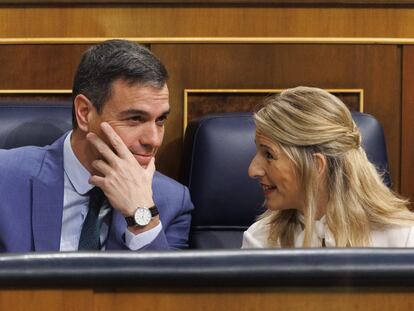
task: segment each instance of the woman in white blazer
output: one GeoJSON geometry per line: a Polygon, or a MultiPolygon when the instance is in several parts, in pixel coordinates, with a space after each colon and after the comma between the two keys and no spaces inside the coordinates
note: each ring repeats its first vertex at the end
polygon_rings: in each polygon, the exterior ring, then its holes
{"type": "Polygon", "coordinates": [[[383,182],[376,169],[369,161],[361,145],[361,137],[348,109],[338,98],[321,89],[305,87],[297,87],[283,92],[268,99],[262,108],[255,113],[257,152],[249,167],[249,175],[258,180],[264,192],[266,212],[244,234],[242,248],[296,247],[414,247],[414,214],[408,210],[408,202],[394,194],[383,182]]]}

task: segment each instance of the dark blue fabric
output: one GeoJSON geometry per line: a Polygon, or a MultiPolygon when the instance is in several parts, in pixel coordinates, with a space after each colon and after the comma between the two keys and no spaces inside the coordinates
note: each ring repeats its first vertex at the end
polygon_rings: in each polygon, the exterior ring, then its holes
{"type": "MultiPolygon", "coordinates": [[[[224,114],[208,115],[189,123],[186,132],[184,144],[184,159],[183,182],[188,185],[195,208],[193,215],[192,228],[190,236],[190,247],[211,249],[218,248],[239,248],[241,244],[243,231],[255,221],[256,217],[264,211],[262,204],[264,200],[262,192],[257,182],[247,176],[248,167],[256,151],[254,140],[255,126],[251,113],[228,113],[224,114]]],[[[369,159],[375,164],[379,172],[383,174],[384,182],[389,186],[391,185],[389,173],[385,141],[382,127],[376,119],[368,114],[353,112],[352,116],[359,128],[362,136],[362,144],[366,151],[369,159]]]]}
{"type": "Polygon", "coordinates": [[[362,145],[366,152],[369,159],[376,167],[378,171],[383,177],[384,182],[387,186],[391,187],[391,180],[389,172],[386,144],[383,129],[380,123],[372,116],[368,114],[356,112],[352,112],[352,116],[360,131],[362,138],[362,145]]]}
{"type": "Polygon", "coordinates": [[[88,212],[83,223],[78,246],[78,250],[101,250],[100,235],[100,231],[102,223],[102,219],[99,219],[99,214],[105,200],[105,196],[102,190],[97,187],[93,187],[88,193],[89,197],[89,201],[88,212]]]}
{"type": "Polygon", "coordinates": [[[72,128],[71,118],[72,108],[71,102],[56,102],[45,104],[40,104],[36,102],[25,101],[27,102],[12,103],[2,102],[0,105],[0,149],[9,149],[18,147],[31,145],[36,146],[44,146],[52,143],[60,137],[66,132],[72,128]]]}
{"type": "MultiPolygon", "coordinates": [[[[92,288],[113,289],[125,288],[128,292],[158,288],[165,294],[165,288],[176,289],[180,288],[187,293],[189,288],[208,288],[225,293],[234,288],[244,288],[243,292],[250,291],[255,287],[259,291],[268,286],[273,290],[280,287],[284,293],[287,287],[293,287],[294,293],[301,289],[309,293],[321,290],[323,286],[329,287],[328,293],[339,291],[359,293],[364,290],[377,295],[395,292],[402,289],[400,299],[407,299],[414,285],[414,249],[367,248],[363,249],[347,248],[311,248],[307,249],[276,249],[230,250],[172,252],[136,252],[90,253],[82,254],[74,252],[30,254],[5,254],[0,256],[0,287],[7,288],[92,288]]],[[[285,310],[282,306],[274,310],[285,310]]]]}

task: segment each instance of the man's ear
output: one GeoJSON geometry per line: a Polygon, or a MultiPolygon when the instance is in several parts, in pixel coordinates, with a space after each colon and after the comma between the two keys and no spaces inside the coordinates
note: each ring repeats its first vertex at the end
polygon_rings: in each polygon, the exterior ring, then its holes
{"type": "Polygon", "coordinates": [[[313,154],[316,164],[319,176],[323,176],[324,173],[326,169],[327,163],[326,156],[321,153],[318,152],[313,154]]]}
{"type": "Polygon", "coordinates": [[[74,103],[75,115],[77,121],[78,127],[78,128],[84,132],[88,132],[89,130],[89,116],[91,112],[95,109],[93,105],[87,97],[81,94],[80,94],[75,97],[74,103]]]}

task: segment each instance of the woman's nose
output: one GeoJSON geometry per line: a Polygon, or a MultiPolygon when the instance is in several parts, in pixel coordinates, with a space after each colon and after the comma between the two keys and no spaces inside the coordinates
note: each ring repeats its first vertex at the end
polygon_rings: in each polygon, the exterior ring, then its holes
{"type": "Polygon", "coordinates": [[[248,175],[252,178],[256,179],[261,177],[264,176],[264,171],[261,165],[260,166],[260,161],[258,158],[257,153],[252,160],[249,166],[248,171],[248,175]]]}

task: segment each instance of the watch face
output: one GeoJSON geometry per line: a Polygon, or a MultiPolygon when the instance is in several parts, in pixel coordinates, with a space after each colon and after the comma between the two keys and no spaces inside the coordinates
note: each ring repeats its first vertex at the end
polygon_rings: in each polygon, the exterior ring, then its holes
{"type": "Polygon", "coordinates": [[[138,225],[143,226],[148,225],[151,220],[152,216],[150,210],[147,208],[138,208],[135,213],[134,216],[135,221],[138,225]]]}

